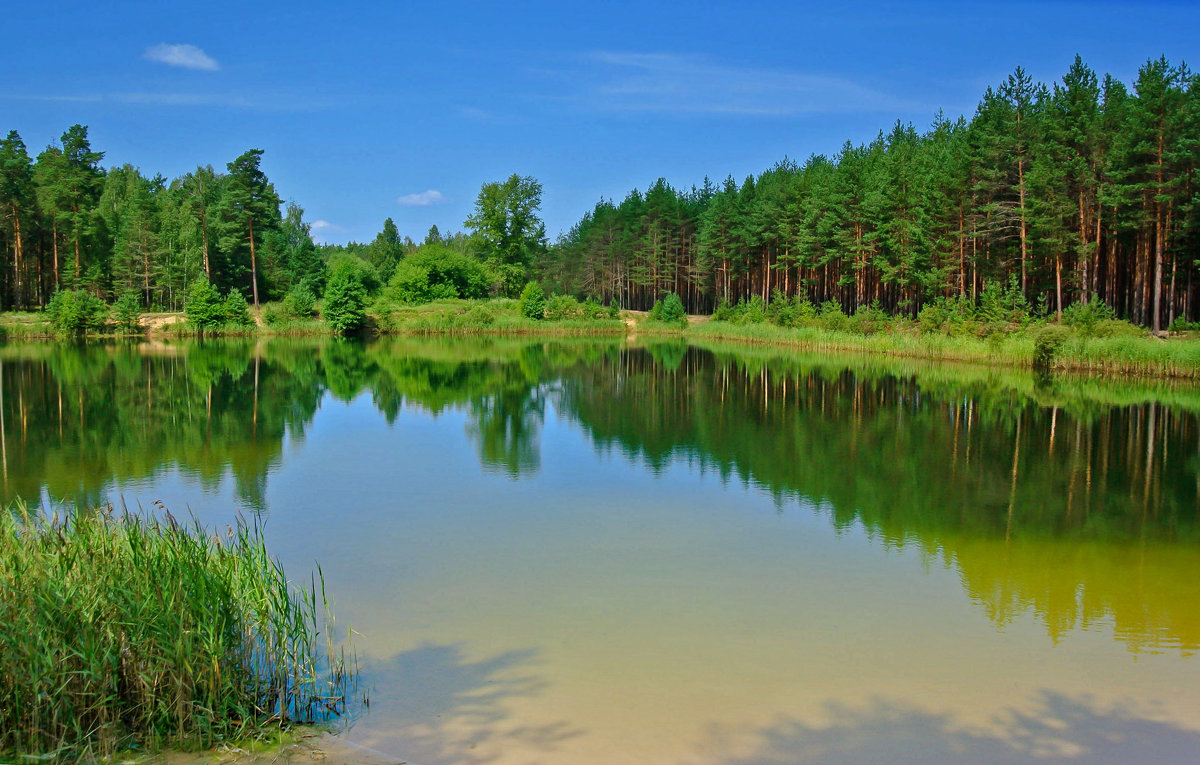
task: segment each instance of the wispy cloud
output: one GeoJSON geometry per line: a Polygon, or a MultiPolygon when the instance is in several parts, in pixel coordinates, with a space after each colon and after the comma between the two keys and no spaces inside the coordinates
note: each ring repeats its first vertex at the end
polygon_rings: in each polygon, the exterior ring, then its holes
{"type": "Polygon", "coordinates": [[[190,44],[172,44],[163,43],[147,48],[143,58],[170,66],[196,70],[211,71],[216,71],[220,68],[218,62],[198,47],[190,44]]]}
{"type": "Polygon", "coordinates": [[[337,235],[346,231],[344,227],[332,223],[323,219],[318,219],[310,223],[310,233],[313,239],[319,243],[323,243],[339,238],[337,235]]]}
{"type": "Polygon", "coordinates": [[[446,201],[445,196],[439,191],[431,189],[422,192],[406,194],[397,198],[396,203],[401,206],[417,206],[421,207],[434,205],[446,201]]]}
{"type": "Polygon", "coordinates": [[[701,56],[666,53],[643,53],[596,51],[584,55],[587,70],[570,79],[584,87],[576,96],[588,107],[613,112],[651,112],[718,115],[781,116],[811,113],[835,113],[881,111],[893,112],[911,109],[914,105],[894,96],[841,77],[790,70],[737,66],[718,63],[701,56]]]}
{"type": "Polygon", "coordinates": [[[128,92],[111,94],[112,99],[121,103],[136,104],[152,104],[174,106],[210,106],[251,107],[256,105],[245,97],[224,94],[128,92]]]}

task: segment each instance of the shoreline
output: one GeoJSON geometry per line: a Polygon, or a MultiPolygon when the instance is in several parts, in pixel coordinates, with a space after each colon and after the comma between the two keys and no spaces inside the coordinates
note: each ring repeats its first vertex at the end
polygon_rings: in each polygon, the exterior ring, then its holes
{"type": "MultiPolygon", "coordinates": [[[[488,323],[464,322],[460,304],[433,305],[430,311],[403,317],[370,316],[370,323],[354,336],[568,336],[677,338],[686,342],[709,341],[731,342],[750,346],[788,348],[816,352],[852,353],[939,362],[981,364],[993,367],[1034,371],[1035,330],[1000,331],[985,338],[966,333],[929,332],[892,326],[868,334],[813,326],[783,327],[767,323],[741,324],[713,320],[706,316],[689,316],[685,326],[652,321],[641,311],[623,311],[617,319],[534,320],[503,315],[488,323]]],[[[1180,380],[1200,379],[1200,338],[1189,336],[1154,337],[1146,333],[1095,337],[1064,328],[1046,371],[1095,376],[1121,375],[1180,380]]],[[[263,323],[214,329],[200,333],[185,328],[183,314],[157,314],[143,316],[141,333],[87,334],[78,339],[152,339],[338,336],[320,320],[274,326],[263,323]]],[[[10,323],[0,317],[4,343],[55,342],[62,339],[46,326],[39,326],[26,318],[10,323]]]]}

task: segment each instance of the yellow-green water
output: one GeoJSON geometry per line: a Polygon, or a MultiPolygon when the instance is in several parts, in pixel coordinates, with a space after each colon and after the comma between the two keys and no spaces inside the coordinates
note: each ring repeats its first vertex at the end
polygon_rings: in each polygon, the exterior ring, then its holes
{"type": "Polygon", "coordinates": [[[3,493],[42,501],[164,503],[218,525],[240,512],[264,517],[269,541],[288,569],[306,573],[319,560],[342,628],[353,627],[373,702],[346,735],[416,765],[443,763],[1192,762],[1200,745],[1200,395],[1188,387],[1032,378],[994,371],[729,349],[582,341],[394,339],[368,344],[281,340],[136,346],[9,346],[0,348],[3,493]]]}

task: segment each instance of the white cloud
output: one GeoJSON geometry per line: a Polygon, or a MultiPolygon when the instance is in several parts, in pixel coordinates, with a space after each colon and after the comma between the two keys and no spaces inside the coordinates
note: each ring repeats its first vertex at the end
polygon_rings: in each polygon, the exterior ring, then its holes
{"type": "Polygon", "coordinates": [[[877,111],[901,111],[913,106],[894,96],[839,77],[807,72],[728,65],[699,56],[664,53],[639,53],[595,51],[584,56],[588,66],[585,76],[573,78],[584,85],[585,91],[577,95],[590,107],[617,112],[652,112],[760,116],[877,111]]]}
{"type": "Polygon", "coordinates": [[[219,63],[198,47],[188,44],[172,44],[162,43],[146,49],[143,58],[171,66],[196,70],[215,71],[219,69],[219,63]]]}
{"type": "Polygon", "coordinates": [[[441,203],[447,200],[445,196],[439,191],[431,189],[422,192],[406,194],[397,198],[396,203],[401,206],[417,206],[422,207],[441,203]]]}

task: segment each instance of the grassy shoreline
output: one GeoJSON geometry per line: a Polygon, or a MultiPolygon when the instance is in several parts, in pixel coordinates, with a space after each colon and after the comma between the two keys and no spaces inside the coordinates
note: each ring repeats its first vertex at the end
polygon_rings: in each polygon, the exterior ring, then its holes
{"type": "Polygon", "coordinates": [[[0,511],[0,619],[6,627],[0,633],[0,754],[47,761],[84,761],[131,750],[152,751],[163,748],[210,748],[218,743],[275,738],[293,725],[321,722],[342,711],[356,672],[328,640],[329,615],[318,576],[309,587],[295,587],[268,553],[260,528],[241,525],[222,534],[178,522],[169,515],[148,519],[103,508],[50,516],[19,504],[0,511]]]}
{"type": "MultiPolygon", "coordinates": [[[[624,335],[675,336],[694,341],[723,341],[816,351],[880,354],[894,357],[970,363],[1026,369],[1034,368],[1039,332],[1051,324],[1009,328],[982,337],[963,332],[923,331],[910,323],[894,322],[858,331],[817,326],[783,327],[764,322],[741,324],[693,316],[686,325],[653,321],[640,312],[623,311],[620,318],[579,318],[537,321],[521,316],[514,300],[444,300],[416,306],[391,306],[369,313],[364,333],[379,335],[410,335],[619,336],[624,335]]],[[[1116,374],[1187,379],[1200,378],[1200,338],[1186,335],[1158,339],[1127,324],[1123,333],[1104,337],[1062,327],[1047,368],[1056,371],[1090,374],[1116,374]]],[[[255,312],[255,324],[231,324],[203,332],[208,337],[315,336],[335,334],[325,322],[317,318],[289,320],[269,325],[261,320],[265,309],[255,312]]],[[[6,340],[50,340],[57,337],[47,321],[38,314],[0,314],[0,330],[6,340]]],[[[183,314],[151,314],[144,316],[142,333],[130,335],[91,335],[87,337],[196,336],[196,328],[183,321],[183,314]]]]}
{"type": "MultiPolygon", "coordinates": [[[[738,325],[719,321],[706,321],[685,326],[648,321],[638,322],[637,333],[653,336],[672,336],[690,340],[721,341],[818,351],[865,353],[912,359],[979,364],[1008,368],[1033,369],[1037,338],[1033,331],[1020,331],[993,335],[988,338],[890,329],[867,335],[815,327],[785,328],[767,324],[738,325]]],[[[1089,374],[1123,374],[1147,377],[1194,379],[1200,377],[1200,339],[1191,337],[1162,339],[1145,336],[1088,337],[1080,333],[1066,331],[1049,367],[1053,371],[1089,374]]]]}

